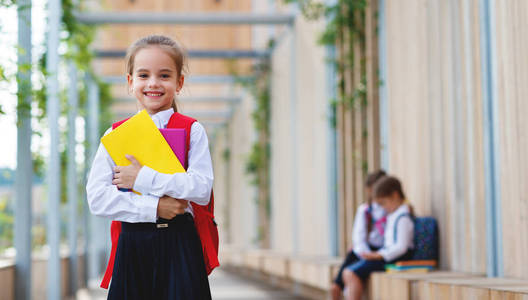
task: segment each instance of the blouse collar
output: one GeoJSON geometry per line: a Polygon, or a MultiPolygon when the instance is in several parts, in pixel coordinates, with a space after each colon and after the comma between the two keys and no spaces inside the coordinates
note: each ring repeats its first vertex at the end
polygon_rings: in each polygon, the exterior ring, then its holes
{"type": "Polygon", "coordinates": [[[165,128],[170,118],[174,112],[173,108],[169,108],[169,109],[158,112],[150,116],[158,128],[165,128]]]}

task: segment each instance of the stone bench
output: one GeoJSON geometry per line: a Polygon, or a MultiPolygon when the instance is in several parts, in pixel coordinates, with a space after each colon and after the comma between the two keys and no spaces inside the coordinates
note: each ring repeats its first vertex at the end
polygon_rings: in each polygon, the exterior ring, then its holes
{"type": "Polygon", "coordinates": [[[435,271],[421,274],[415,273],[389,273],[377,272],[372,275],[370,283],[370,299],[375,300],[389,300],[387,299],[402,300],[427,299],[433,300],[456,299],[476,299],[481,300],[516,299],[524,299],[528,300],[528,281],[524,280],[501,278],[489,278],[473,274],[441,271],[435,271]],[[511,298],[500,298],[507,296],[511,298]]]}
{"type": "MultiPolygon", "coordinates": [[[[425,299],[468,299],[491,300],[491,291],[506,288],[517,288],[528,287],[528,281],[524,280],[501,278],[496,278],[478,277],[476,278],[455,278],[435,279],[424,281],[419,283],[420,285],[421,296],[425,299]]],[[[516,293],[511,291],[510,291],[510,293],[516,293]]]]}
{"type": "MultiPolygon", "coordinates": [[[[433,271],[426,273],[394,273],[376,272],[372,274],[367,286],[365,299],[378,300],[416,300],[425,299],[429,300],[462,299],[495,300],[503,299],[514,300],[528,300],[528,281],[524,280],[501,278],[487,278],[482,275],[447,271],[433,271]]],[[[221,254],[221,264],[225,267],[233,267],[237,270],[283,288],[292,290],[296,293],[312,299],[329,299],[329,293],[332,282],[342,262],[341,258],[310,256],[292,256],[265,250],[245,250],[229,248],[221,254]]]]}

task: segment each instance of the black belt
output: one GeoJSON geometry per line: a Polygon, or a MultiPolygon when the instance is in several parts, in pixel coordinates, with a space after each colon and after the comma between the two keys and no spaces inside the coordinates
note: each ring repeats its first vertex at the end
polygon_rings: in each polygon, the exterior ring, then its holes
{"type": "Polygon", "coordinates": [[[193,222],[194,220],[192,214],[188,212],[178,215],[170,220],[159,218],[156,223],[134,223],[122,222],[122,231],[140,231],[157,230],[171,227],[171,225],[177,225],[183,223],[181,222],[189,221],[193,222]]]}

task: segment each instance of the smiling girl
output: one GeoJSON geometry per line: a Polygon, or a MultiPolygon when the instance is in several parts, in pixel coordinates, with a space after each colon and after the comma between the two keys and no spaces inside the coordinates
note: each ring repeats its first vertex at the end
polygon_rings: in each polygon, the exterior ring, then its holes
{"type": "MultiPolygon", "coordinates": [[[[195,227],[193,209],[189,202],[199,205],[209,204],[213,179],[213,173],[206,132],[201,124],[189,117],[179,114],[176,108],[175,97],[180,91],[184,83],[183,69],[185,65],[185,56],[181,47],[173,40],[165,36],[151,35],[136,41],[127,51],[127,76],[129,91],[137,99],[139,106],[147,111],[158,128],[184,123],[190,125],[187,173],[164,174],[142,165],[132,156],[126,156],[132,163],[127,166],[116,166],[104,146],[100,144],[93,162],[86,187],[89,206],[93,214],[121,222],[121,230],[115,252],[115,262],[110,261],[110,273],[112,277],[108,299],[211,299],[208,280],[200,240],[195,227]],[[142,195],[124,191],[118,189],[133,189],[142,195]]],[[[113,128],[120,125],[122,121],[114,124],[113,128]]]]}

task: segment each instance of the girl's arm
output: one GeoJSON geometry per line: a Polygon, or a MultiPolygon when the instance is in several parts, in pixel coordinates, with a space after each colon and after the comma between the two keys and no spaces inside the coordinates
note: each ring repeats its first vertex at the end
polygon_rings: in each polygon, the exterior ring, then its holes
{"type": "Polygon", "coordinates": [[[213,180],[213,171],[207,135],[202,125],[198,122],[194,122],[191,128],[190,139],[190,148],[188,154],[188,168],[186,173],[182,173],[168,174],[160,173],[146,166],[142,167],[136,178],[133,189],[143,194],[149,194],[159,197],[165,195],[175,198],[189,200],[201,205],[206,205],[209,203],[213,180]]]}
{"type": "Polygon", "coordinates": [[[368,245],[368,237],[366,219],[365,212],[367,208],[366,204],[362,204],[358,207],[354,221],[352,236],[353,234],[353,249],[354,253],[358,254],[370,252],[372,251],[368,245]]]}
{"type": "Polygon", "coordinates": [[[103,145],[100,144],[93,162],[86,187],[88,204],[91,212],[95,215],[104,217],[108,217],[114,220],[134,223],[141,222],[156,222],[157,209],[159,198],[151,195],[140,195],[130,192],[123,192],[118,190],[115,185],[112,185],[114,163],[103,145]]]}
{"type": "MultiPolygon", "coordinates": [[[[402,217],[394,226],[398,226],[396,231],[397,233],[396,239],[396,243],[391,243],[379,250],[378,253],[382,256],[385,261],[392,261],[405,254],[409,249],[412,245],[414,236],[414,224],[411,217],[402,217]]],[[[393,228],[387,228],[387,230],[393,230],[393,228]]],[[[387,243],[387,241],[384,242],[387,243]]]]}

